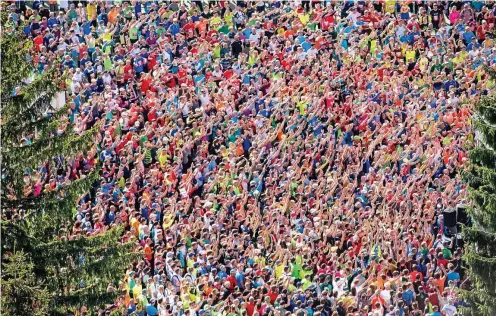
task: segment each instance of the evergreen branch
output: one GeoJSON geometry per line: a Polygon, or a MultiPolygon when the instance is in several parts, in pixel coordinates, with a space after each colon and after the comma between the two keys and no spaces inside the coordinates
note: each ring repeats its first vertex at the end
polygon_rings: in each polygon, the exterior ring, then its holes
{"type": "Polygon", "coordinates": [[[59,125],[55,122],[68,113],[69,105],[64,105],[63,107],[57,110],[51,115],[47,115],[35,120],[32,120],[26,123],[25,124],[26,120],[11,120],[7,121],[2,124],[2,131],[6,131],[1,134],[2,139],[2,143],[18,143],[21,133],[33,133],[35,129],[41,131],[42,136],[46,135],[47,131],[53,131],[59,125]]]}
{"type": "Polygon", "coordinates": [[[50,312],[51,315],[61,313],[66,315],[66,311],[80,309],[82,305],[89,306],[97,306],[111,302],[117,297],[118,293],[114,292],[107,292],[97,280],[95,285],[88,286],[77,290],[70,291],[68,294],[61,294],[53,297],[52,304],[52,308],[50,312]],[[59,307],[63,305],[63,308],[59,307]]]}
{"type": "Polygon", "coordinates": [[[483,256],[496,256],[496,234],[494,233],[484,231],[483,227],[479,227],[477,225],[474,227],[463,227],[463,233],[464,241],[475,245],[476,249],[475,251],[479,254],[483,256]]]}
{"type": "Polygon", "coordinates": [[[496,153],[495,151],[488,148],[477,147],[469,152],[469,157],[473,163],[485,166],[489,168],[496,168],[496,153]]]}
{"type": "MultiPolygon", "coordinates": [[[[470,307],[461,309],[462,315],[477,316],[491,316],[495,315],[491,312],[496,309],[496,299],[494,295],[486,292],[482,289],[476,288],[469,291],[463,289],[461,292],[462,297],[470,304],[470,307]]],[[[475,277],[472,273],[471,275],[475,277]]]]}
{"type": "Polygon", "coordinates": [[[47,157],[53,157],[57,156],[70,157],[70,156],[88,149],[93,141],[93,137],[98,131],[98,125],[78,136],[74,137],[72,132],[59,136],[37,140],[36,142],[31,145],[20,147],[12,147],[2,152],[6,161],[10,166],[6,172],[13,183],[19,183],[23,175],[24,170],[37,168],[38,166],[47,161],[47,157]],[[15,157],[28,157],[21,162],[15,157]]]}
{"type": "Polygon", "coordinates": [[[54,240],[46,243],[42,243],[36,246],[36,251],[41,254],[49,252],[55,257],[59,257],[64,254],[73,253],[80,253],[82,249],[86,248],[105,247],[109,246],[113,244],[121,238],[123,231],[123,227],[118,227],[109,230],[102,234],[90,237],[84,238],[79,238],[71,240],[64,241],[58,240],[54,240]]]}
{"type": "MultiPolygon", "coordinates": [[[[469,186],[469,196],[473,205],[467,209],[473,223],[473,227],[463,227],[463,234],[466,242],[464,259],[469,265],[468,275],[473,288],[469,291],[463,291],[462,295],[471,306],[462,310],[464,315],[491,316],[496,314],[496,199],[496,155],[494,150],[496,143],[496,109],[494,97],[485,97],[478,102],[475,107],[477,113],[473,120],[473,128],[482,134],[482,141],[477,148],[471,151],[469,155],[471,166],[464,172],[463,177],[469,186]]],[[[484,65],[484,68],[492,78],[496,78],[496,71],[484,65]]]]}
{"type": "MultiPolygon", "coordinates": [[[[26,62],[27,53],[32,43],[28,41],[20,41],[21,34],[19,32],[12,34],[2,34],[0,44],[2,48],[2,53],[1,58],[3,62],[1,64],[1,73],[2,83],[0,86],[0,95],[4,101],[11,93],[14,89],[20,85],[25,78],[27,78],[32,68],[32,65],[26,62]]],[[[2,17],[2,26],[3,24],[4,17],[2,17]]]]}
{"type": "Polygon", "coordinates": [[[493,150],[495,150],[496,146],[496,127],[490,124],[479,117],[473,119],[473,125],[474,129],[478,130],[483,134],[482,138],[485,144],[493,150]]]}
{"type": "Polygon", "coordinates": [[[495,126],[496,122],[496,106],[495,108],[496,100],[496,96],[487,96],[482,98],[481,98],[475,107],[478,116],[485,120],[487,122],[495,126]]]}
{"type": "Polygon", "coordinates": [[[130,248],[136,245],[129,244],[124,246],[114,246],[113,255],[109,255],[105,253],[101,256],[97,256],[89,258],[83,255],[83,263],[75,266],[71,269],[66,269],[62,275],[63,279],[68,283],[63,286],[69,286],[72,284],[77,284],[83,281],[90,280],[98,278],[103,283],[107,284],[114,281],[120,277],[123,269],[125,269],[127,264],[138,259],[139,255],[130,251],[130,248]]]}
{"type": "MultiPolygon", "coordinates": [[[[74,313],[84,304],[92,311],[99,304],[111,301],[118,293],[107,293],[106,285],[100,281],[114,281],[122,276],[127,266],[140,255],[132,251],[133,244],[120,244],[122,229],[117,229],[93,238],[82,237],[77,241],[53,240],[65,223],[73,222],[72,211],[79,196],[89,191],[99,177],[99,168],[95,169],[90,175],[63,186],[56,190],[43,192],[37,197],[24,197],[22,177],[26,169],[34,169],[56,157],[68,159],[74,153],[84,151],[90,146],[100,126],[76,136],[69,125],[64,135],[52,136],[61,123],[66,124],[67,108],[60,109],[50,116],[44,114],[51,110],[51,101],[60,88],[59,84],[62,78],[54,78],[58,71],[56,65],[49,65],[40,78],[31,82],[27,81],[34,66],[27,59],[27,53],[32,42],[21,40],[21,33],[15,31],[0,37],[2,82],[0,89],[2,122],[0,122],[2,147],[1,152],[4,190],[1,191],[3,256],[19,250],[27,254],[18,261],[19,267],[13,264],[9,267],[14,273],[26,271],[25,278],[16,278],[2,275],[2,307],[12,315],[50,315],[74,313]],[[32,134],[34,130],[36,135],[31,146],[20,145],[22,137],[32,134]],[[79,261],[81,254],[86,260],[79,261]]],[[[0,17],[3,26],[7,18],[6,10],[0,10],[0,17]]]]}
{"type": "Polygon", "coordinates": [[[471,272],[476,274],[476,275],[484,280],[484,286],[489,292],[496,293],[496,257],[488,257],[482,256],[473,251],[468,251],[463,257],[470,266],[471,272]]]}
{"type": "Polygon", "coordinates": [[[477,164],[472,164],[467,170],[470,176],[476,177],[478,181],[480,181],[486,185],[491,186],[493,191],[496,191],[496,171],[493,169],[482,166],[476,165],[477,164]]]}
{"type": "Polygon", "coordinates": [[[1,224],[2,226],[2,256],[6,253],[13,253],[17,249],[22,249],[31,251],[31,246],[34,240],[29,234],[23,222],[17,223],[13,221],[9,220],[2,220],[1,224]]]}
{"type": "Polygon", "coordinates": [[[3,100],[4,104],[2,110],[2,116],[5,123],[9,122],[11,120],[17,120],[34,119],[38,117],[49,108],[51,101],[59,90],[58,84],[58,80],[54,80],[56,69],[52,68],[41,76],[29,84],[24,84],[17,92],[17,94],[7,99],[3,100]],[[45,100],[42,102],[39,100],[45,100]]]}
{"type": "Polygon", "coordinates": [[[14,200],[10,199],[2,199],[2,208],[15,208],[29,210],[36,210],[53,209],[56,207],[60,207],[67,202],[71,202],[73,206],[76,197],[89,190],[91,186],[99,177],[99,169],[94,169],[89,175],[72,182],[68,185],[64,185],[56,190],[45,192],[38,196],[34,197],[28,197],[14,200]],[[66,200],[70,200],[72,198],[72,202],[66,200]]]}

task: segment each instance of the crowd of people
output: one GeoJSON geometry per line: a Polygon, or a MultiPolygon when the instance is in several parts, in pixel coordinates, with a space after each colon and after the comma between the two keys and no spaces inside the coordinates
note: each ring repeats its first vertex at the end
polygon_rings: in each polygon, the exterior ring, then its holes
{"type": "Polygon", "coordinates": [[[31,58],[36,65],[35,77],[57,61],[67,87],[56,103],[70,105],[69,117],[77,134],[96,126],[100,130],[92,149],[58,166],[64,171],[47,176],[35,172],[26,181],[26,195],[51,189],[89,173],[96,164],[101,165],[101,178],[95,189],[78,200],[71,235],[96,235],[116,225],[126,226],[123,242],[135,242],[144,257],[128,269],[123,279],[107,286],[110,291],[118,291],[118,299],[100,310],[122,309],[128,315],[299,315],[339,315],[454,316],[464,303],[458,291],[466,282],[457,228],[447,226],[442,213],[466,202],[467,192],[459,171],[468,163],[467,150],[474,141],[470,123],[473,105],[481,96],[493,93],[496,84],[484,69],[496,66],[496,48],[493,37],[496,8],[491,1],[205,1],[176,2],[166,1],[135,0],[129,1],[34,1],[29,8],[19,1],[11,4],[8,24],[21,29],[33,43],[31,58]]]}

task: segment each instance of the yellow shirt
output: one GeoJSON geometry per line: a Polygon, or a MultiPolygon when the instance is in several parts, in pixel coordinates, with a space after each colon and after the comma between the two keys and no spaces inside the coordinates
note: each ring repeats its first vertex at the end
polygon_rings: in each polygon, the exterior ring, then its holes
{"type": "Polygon", "coordinates": [[[406,53],[405,58],[406,56],[406,61],[411,63],[412,62],[415,60],[415,53],[416,55],[415,51],[407,50],[406,53]]]}
{"type": "Polygon", "coordinates": [[[163,228],[166,230],[168,228],[173,224],[175,216],[174,214],[169,214],[164,217],[163,226],[163,228]]]}
{"type": "Polygon", "coordinates": [[[281,265],[276,265],[275,268],[275,275],[278,279],[279,278],[282,276],[284,269],[284,264],[279,264],[281,265]]]}
{"type": "Polygon", "coordinates": [[[371,40],[370,43],[370,48],[372,55],[376,55],[376,51],[378,47],[378,41],[376,40],[371,40]]]}
{"type": "Polygon", "coordinates": [[[304,25],[305,25],[309,22],[310,16],[309,14],[300,14],[298,15],[300,22],[304,25]]]}
{"type": "Polygon", "coordinates": [[[232,26],[233,24],[232,20],[233,14],[231,13],[227,14],[225,14],[224,19],[226,23],[228,26],[232,26]]]}
{"type": "Polygon", "coordinates": [[[421,59],[420,57],[419,64],[420,69],[423,73],[427,68],[429,63],[429,61],[426,57],[422,57],[421,59]]]}
{"type": "Polygon", "coordinates": [[[389,13],[393,13],[395,12],[395,8],[396,2],[395,0],[387,0],[385,3],[385,12],[389,13]]]}
{"type": "Polygon", "coordinates": [[[210,19],[210,23],[209,24],[213,26],[220,24],[222,21],[221,17],[217,16],[218,17],[213,17],[210,19]]]}
{"type": "Polygon", "coordinates": [[[95,4],[93,3],[88,3],[86,8],[87,10],[88,20],[92,20],[93,17],[96,17],[97,9],[95,4]]]}
{"type": "Polygon", "coordinates": [[[304,115],[305,113],[305,111],[307,103],[306,101],[302,101],[297,104],[298,110],[299,108],[300,115],[304,115]]]}
{"type": "Polygon", "coordinates": [[[166,163],[167,163],[168,155],[166,154],[159,153],[158,158],[159,164],[160,162],[160,167],[165,167],[166,163]]]}
{"type": "Polygon", "coordinates": [[[111,41],[112,38],[112,34],[108,33],[106,33],[102,35],[102,39],[105,41],[111,41]]]}

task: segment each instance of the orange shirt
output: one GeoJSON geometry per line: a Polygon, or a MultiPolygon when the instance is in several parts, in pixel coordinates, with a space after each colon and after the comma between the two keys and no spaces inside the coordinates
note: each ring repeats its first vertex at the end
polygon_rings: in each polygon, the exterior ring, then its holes
{"type": "Polygon", "coordinates": [[[195,27],[198,29],[199,33],[204,34],[206,32],[208,23],[207,21],[199,21],[195,23],[195,27]]]}
{"type": "Polygon", "coordinates": [[[296,33],[291,29],[288,29],[288,30],[284,32],[284,37],[288,38],[296,33]]]}
{"type": "MultiPolygon", "coordinates": [[[[384,285],[387,280],[385,280],[380,277],[377,278],[377,282],[378,288],[380,288],[382,290],[384,289],[384,285]]],[[[371,305],[374,306],[374,304],[371,305]]]]}
{"type": "Polygon", "coordinates": [[[443,278],[438,279],[434,281],[437,286],[439,289],[440,293],[443,293],[445,285],[446,277],[445,275],[443,278]]]}
{"type": "Polygon", "coordinates": [[[243,149],[242,144],[239,144],[236,148],[236,152],[237,156],[242,156],[244,154],[244,150],[243,149]]]}
{"type": "Polygon", "coordinates": [[[152,254],[153,252],[151,248],[147,243],[144,248],[144,251],[146,260],[150,261],[152,258],[152,254]]]}
{"type": "Polygon", "coordinates": [[[376,296],[372,299],[371,304],[374,309],[377,302],[378,302],[382,305],[380,306],[385,306],[385,302],[384,299],[379,296],[376,296]]]}
{"type": "Polygon", "coordinates": [[[320,36],[316,38],[315,43],[315,47],[318,49],[320,49],[325,40],[324,37],[320,36]]]}
{"type": "Polygon", "coordinates": [[[120,9],[121,8],[115,7],[109,12],[108,17],[108,19],[110,23],[114,24],[116,20],[118,14],[119,14],[120,9]]]}
{"type": "Polygon", "coordinates": [[[212,287],[208,287],[206,284],[203,289],[204,295],[208,297],[208,295],[212,292],[213,288],[212,287]]]}

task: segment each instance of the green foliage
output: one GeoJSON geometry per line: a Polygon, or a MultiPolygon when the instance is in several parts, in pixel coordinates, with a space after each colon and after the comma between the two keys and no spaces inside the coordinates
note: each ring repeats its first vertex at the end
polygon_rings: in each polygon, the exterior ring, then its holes
{"type": "Polygon", "coordinates": [[[487,122],[494,125],[496,122],[496,96],[492,96],[481,99],[479,103],[477,103],[475,108],[477,112],[477,114],[481,117],[487,122]]]}
{"type": "Polygon", "coordinates": [[[1,282],[2,294],[2,310],[5,315],[44,315],[48,314],[49,294],[44,287],[36,285],[36,279],[33,271],[34,265],[28,260],[23,252],[16,252],[4,256],[2,263],[2,278],[1,282]]]}
{"type": "Polygon", "coordinates": [[[90,173],[73,182],[66,182],[53,191],[43,190],[36,196],[24,192],[24,176],[57,157],[68,159],[79,152],[84,152],[93,146],[94,135],[98,132],[99,123],[93,129],[77,135],[68,119],[67,107],[57,110],[51,108],[51,101],[61,88],[62,77],[59,73],[59,65],[53,64],[37,78],[30,78],[34,68],[27,58],[31,42],[22,40],[20,34],[13,32],[1,36],[2,53],[0,94],[2,115],[1,126],[2,185],[1,196],[2,220],[2,307],[6,315],[45,315],[65,314],[69,311],[79,310],[86,305],[91,313],[99,304],[112,302],[117,293],[107,293],[107,286],[121,278],[130,264],[139,256],[134,250],[134,243],[120,243],[123,227],[116,227],[92,237],[63,235],[60,231],[69,231],[74,223],[73,212],[77,200],[97,183],[100,171],[98,166],[90,173]],[[21,141],[24,136],[29,136],[31,143],[21,141]]]}
{"type": "Polygon", "coordinates": [[[464,228],[464,237],[467,245],[464,258],[470,267],[468,271],[472,287],[470,291],[464,291],[463,295],[471,307],[464,310],[464,315],[479,315],[488,316],[496,315],[496,151],[496,125],[496,97],[485,97],[476,106],[476,113],[473,126],[482,136],[476,148],[470,152],[471,165],[466,170],[464,177],[469,187],[469,194],[473,205],[468,210],[474,226],[464,228]]]}

